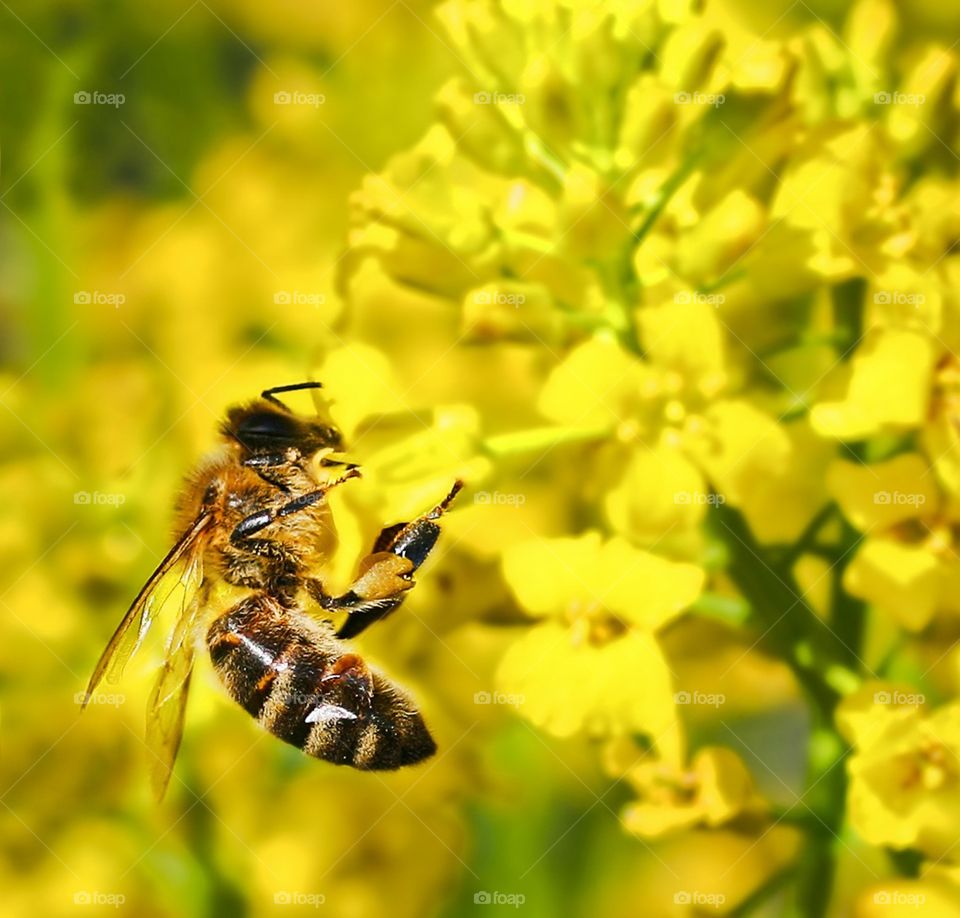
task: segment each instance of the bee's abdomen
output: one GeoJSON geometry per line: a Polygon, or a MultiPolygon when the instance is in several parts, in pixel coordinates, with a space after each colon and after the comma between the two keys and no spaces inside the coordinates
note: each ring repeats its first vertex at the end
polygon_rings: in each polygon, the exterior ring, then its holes
{"type": "Polygon", "coordinates": [[[218,675],[233,698],[272,734],[317,758],[362,769],[393,769],[419,761],[434,753],[436,747],[422,719],[409,700],[382,675],[368,672],[331,630],[296,608],[286,608],[263,592],[245,600],[212,623],[206,638],[211,658],[218,675]]]}

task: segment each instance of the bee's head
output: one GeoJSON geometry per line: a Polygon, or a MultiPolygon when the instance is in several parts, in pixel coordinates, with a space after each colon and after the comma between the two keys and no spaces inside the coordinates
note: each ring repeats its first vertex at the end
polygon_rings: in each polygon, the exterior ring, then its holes
{"type": "Polygon", "coordinates": [[[339,450],[342,446],[342,435],[336,427],[319,419],[312,419],[300,417],[266,399],[259,399],[245,406],[231,408],[221,430],[225,436],[237,442],[251,455],[281,452],[293,446],[308,457],[325,448],[339,450]]]}

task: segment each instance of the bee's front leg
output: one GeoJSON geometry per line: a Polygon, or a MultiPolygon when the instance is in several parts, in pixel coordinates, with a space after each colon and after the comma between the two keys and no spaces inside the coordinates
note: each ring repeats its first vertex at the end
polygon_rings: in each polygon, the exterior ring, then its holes
{"type": "Polygon", "coordinates": [[[394,610],[402,603],[406,592],[414,586],[413,575],[426,559],[439,537],[440,527],[435,521],[443,514],[464,484],[458,480],[444,500],[425,515],[411,522],[397,524],[384,528],[376,539],[372,551],[361,561],[357,578],[346,592],[336,597],[328,596],[318,580],[307,581],[306,588],[311,595],[324,609],[347,611],[348,618],[336,635],[341,638],[351,638],[394,610]]]}
{"type": "Polygon", "coordinates": [[[278,506],[267,506],[250,514],[239,522],[232,531],[230,537],[231,544],[238,548],[243,548],[261,541],[250,538],[276,521],[302,511],[324,498],[330,489],[350,479],[360,477],[360,472],[351,467],[343,476],[321,487],[290,500],[278,506]]]}
{"type": "MultiPolygon", "coordinates": [[[[244,460],[243,465],[254,470],[266,482],[285,492],[291,491],[290,485],[296,481],[298,476],[305,476],[302,464],[303,455],[297,447],[288,447],[287,449],[273,453],[259,453],[244,460]]],[[[326,459],[321,462],[325,467],[346,466],[346,472],[351,477],[359,477],[358,465],[337,460],[326,459]]],[[[342,478],[333,483],[339,483],[342,478]]]]}

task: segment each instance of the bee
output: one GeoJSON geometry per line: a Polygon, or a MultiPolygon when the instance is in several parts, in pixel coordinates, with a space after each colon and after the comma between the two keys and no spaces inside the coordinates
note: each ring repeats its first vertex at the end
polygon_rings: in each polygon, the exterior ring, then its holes
{"type": "Polygon", "coordinates": [[[317,572],[336,548],[336,533],[327,497],[331,490],[360,475],[359,467],[338,457],[343,446],[340,430],[324,421],[295,414],[276,396],[285,392],[320,388],[320,383],[308,382],[265,389],[259,398],[229,410],[220,428],[220,447],[201,462],[186,483],[177,506],[176,542],[141,589],[99,658],[89,681],[84,706],[104,676],[115,683],[151,626],[156,609],[172,595],[162,583],[183,589],[180,611],[148,703],[146,741],[152,754],[151,779],[157,799],[163,798],[179,748],[194,657],[202,638],[216,673],[231,697],[273,735],[317,758],[366,770],[394,769],[419,762],[436,752],[436,744],[411,698],[353,651],[347,641],[397,608],[414,584],[413,576],[434,547],[441,530],[437,522],[463,485],[458,479],[442,501],[418,519],[385,527],[360,565],[356,579],[343,595],[330,596],[317,572]],[[343,624],[336,629],[330,616],[345,613],[343,624]]]}

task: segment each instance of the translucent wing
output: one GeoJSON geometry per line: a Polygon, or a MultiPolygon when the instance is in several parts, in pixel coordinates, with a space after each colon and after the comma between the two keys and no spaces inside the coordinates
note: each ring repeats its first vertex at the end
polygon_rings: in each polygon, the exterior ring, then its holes
{"type": "MultiPolygon", "coordinates": [[[[181,740],[191,674],[193,667],[197,628],[207,599],[203,591],[192,590],[184,593],[184,606],[168,642],[163,666],[159,672],[147,706],[146,741],[151,757],[150,765],[151,781],[156,800],[161,800],[166,790],[181,740]]],[[[201,555],[195,554],[184,578],[202,580],[201,555]]]]}
{"type": "Polygon", "coordinates": [[[152,623],[155,610],[158,586],[177,564],[184,559],[188,559],[188,567],[179,582],[184,586],[186,603],[187,593],[196,591],[202,575],[200,567],[199,537],[212,520],[210,513],[200,516],[169,552],[140,591],[99,658],[88,684],[83,708],[105,674],[111,683],[118,682],[126,663],[140,646],[152,623]]]}

